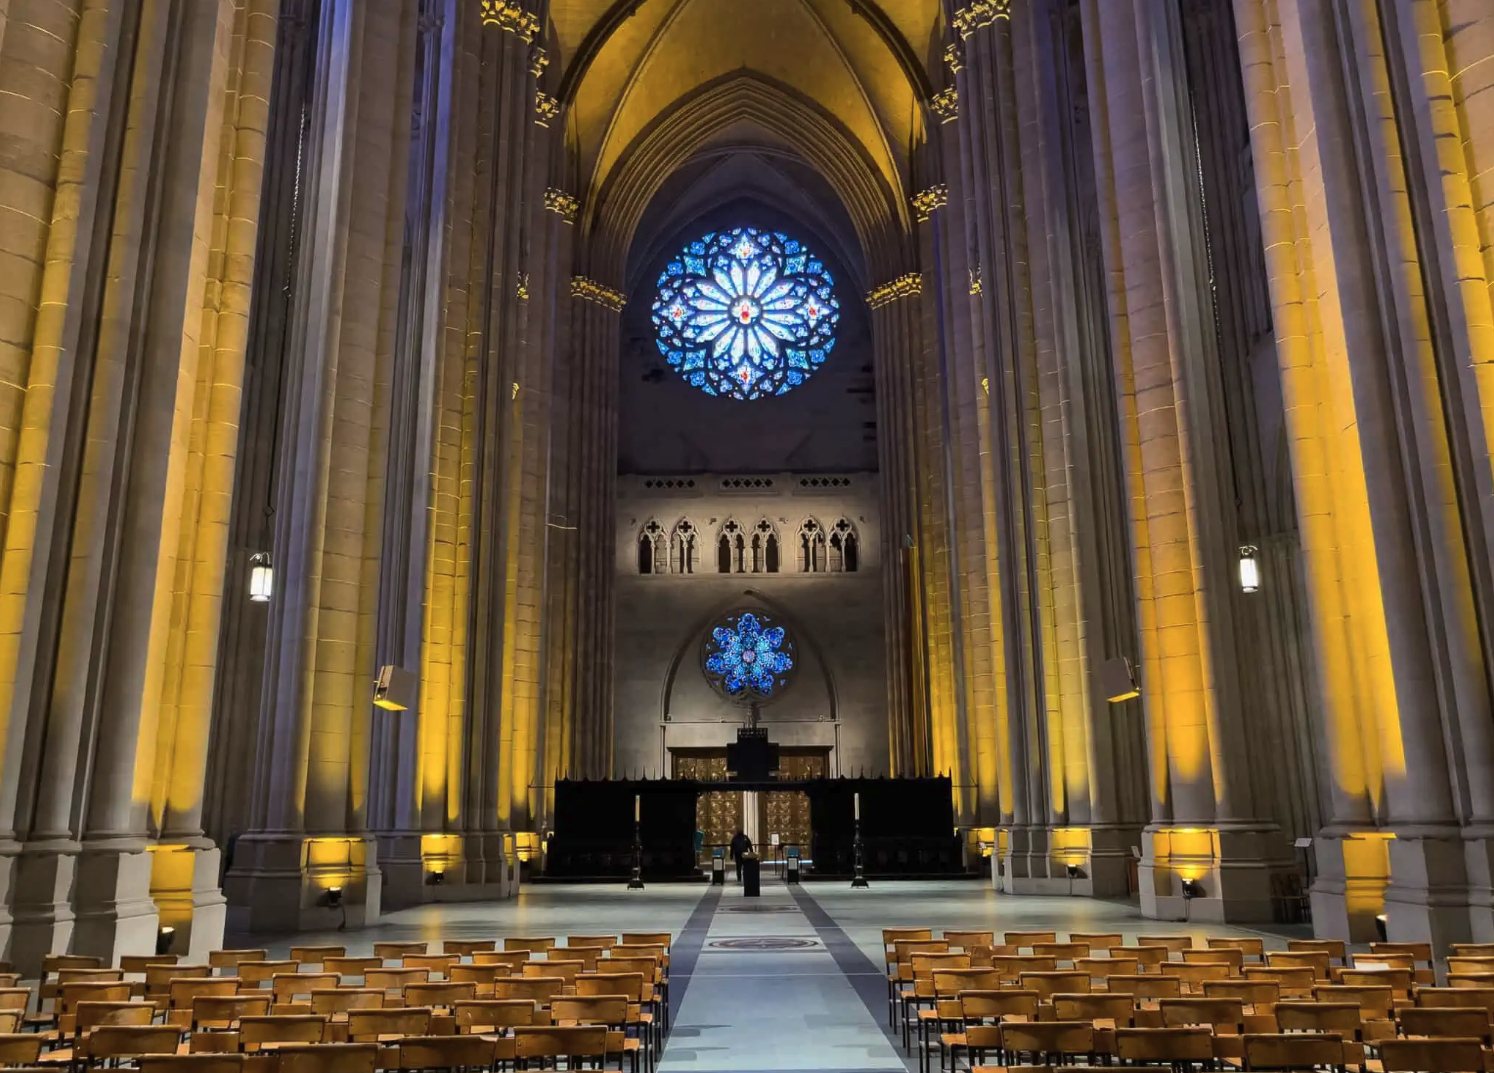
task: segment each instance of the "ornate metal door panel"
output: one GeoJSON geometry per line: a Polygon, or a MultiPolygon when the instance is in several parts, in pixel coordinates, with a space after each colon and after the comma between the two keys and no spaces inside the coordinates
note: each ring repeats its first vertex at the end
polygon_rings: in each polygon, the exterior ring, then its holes
{"type": "MultiPolygon", "coordinates": [[[[697,829],[704,832],[705,848],[701,853],[702,863],[709,861],[712,846],[729,844],[735,833],[743,828],[742,795],[740,791],[709,791],[699,795],[696,802],[697,829]]],[[[725,781],[728,776],[724,751],[718,756],[674,756],[674,778],[691,779],[702,781],[725,781]]]]}

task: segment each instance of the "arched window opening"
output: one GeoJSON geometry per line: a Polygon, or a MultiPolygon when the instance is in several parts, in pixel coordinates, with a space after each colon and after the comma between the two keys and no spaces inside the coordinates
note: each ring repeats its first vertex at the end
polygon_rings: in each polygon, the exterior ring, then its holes
{"type": "Polygon", "coordinates": [[[665,573],[667,566],[667,562],[664,530],[656,520],[650,520],[643,528],[638,539],[637,552],[638,573],[645,575],[665,573]]]}
{"type": "Polygon", "coordinates": [[[638,559],[638,572],[643,575],[651,574],[653,563],[653,548],[652,543],[646,534],[639,534],[637,551],[638,559]]]}
{"type": "Polygon", "coordinates": [[[676,525],[671,542],[671,567],[673,572],[681,574],[693,574],[698,561],[697,534],[691,522],[683,520],[676,525]]]}
{"type": "Polygon", "coordinates": [[[718,573],[731,573],[731,542],[729,534],[723,533],[720,537],[718,543],[718,573]]]}
{"type": "Polygon", "coordinates": [[[776,535],[771,524],[765,518],[756,525],[752,538],[751,572],[756,573],[775,573],[779,572],[778,559],[778,547],[776,535]]]}
{"type": "Polygon", "coordinates": [[[747,539],[739,524],[729,519],[723,526],[721,536],[718,542],[718,570],[722,573],[742,573],[750,569],[747,539]]]}
{"type": "Polygon", "coordinates": [[[829,539],[829,571],[834,572],[855,572],[858,567],[858,545],[854,529],[846,519],[839,519],[829,539]]]}
{"type": "Polygon", "coordinates": [[[827,567],[827,556],[826,539],[824,531],[812,518],[804,522],[800,530],[800,571],[806,573],[823,573],[827,567]]]}
{"type": "Polygon", "coordinates": [[[780,558],[778,541],[776,535],[770,533],[766,540],[766,549],[765,556],[767,573],[780,573],[780,558]]]}

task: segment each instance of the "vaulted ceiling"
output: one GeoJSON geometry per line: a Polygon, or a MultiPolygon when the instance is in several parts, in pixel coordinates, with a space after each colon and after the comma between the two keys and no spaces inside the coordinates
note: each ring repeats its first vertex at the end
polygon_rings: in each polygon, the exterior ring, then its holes
{"type": "Polygon", "coordinates": [[[905,216],[911,155],[924,138],[931,57],[939,54],[940,0],[551,0],[552,47],[557,45],[574,183],[594,224],[598,213],[621,212],[626,218],[618,241],[629,246],[645,206],[694,155],[767,150],[800,156],[825,177],[841,201],[866,200],[872,187],[883,208],[845,204],[864,240],[873,217],[897,220],[905,216]],[[627,173],[643,150],[651,162],[641,175],[627,173]],[[659,141],[666,138],[686,142],[675,157],[659,141]]]}

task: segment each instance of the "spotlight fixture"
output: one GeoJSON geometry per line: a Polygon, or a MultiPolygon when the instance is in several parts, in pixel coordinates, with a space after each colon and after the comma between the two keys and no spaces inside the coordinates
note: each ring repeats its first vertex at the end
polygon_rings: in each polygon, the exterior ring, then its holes
{"type": "Polygon", "coordinates": [[[1184,879],[1182,882],[1182,895],[1185,900],[1191,900],[1203,896],[1204,892],[1201,883],[1196,879],[1184,879]]]}
{"type": "Polygon", "coordinates": [[[1080,867],[1075,864],[1068,864],[1066,867],[1066,874],[1071,881],[1079,877],[1080,875],[1080,867]]]}
{"type": "Polygon", "coordinates": [[[1383,942],[1388,941],[1387,915],[1383,913],[1377,915],[1375,919],[1378,941],[1383,942]]]}
{"type": "Polygon", "coordinates": [[[443,869],[432,869],[428,875],[428,883],[433,886],[439,886],[444,884],[445,878],[445,873],[443,869]]]}
{"type": "Polygon", "coordinates": [[[1244,545],[1239,548],[1239,580],[1241,591],[1245,593],[1254,593],[1258,591],[1260,579],[1258,559],[1258,547],[1251,545],[1244,545]]]}
{"type": "Polygon", "coordinates": [[[343,902],[343,888],[339,886],[334,886],[326,889],[323,897],[325,906],[331,908],[338,908],[342,906],[343,902]]]}
{"type": "Polygon", "coordinates": [[[163,955],[168,953],[174,940],[175,927],[162,925],[158,929],[155,948],[156,955],[163,955]]]}
{"type": "Polygon", "coordinates": [[[273,588],[273,570],[270,552],[256,552],[250,560],[249,598],[251,602],[266,603],[271,599],[273,588]]]}

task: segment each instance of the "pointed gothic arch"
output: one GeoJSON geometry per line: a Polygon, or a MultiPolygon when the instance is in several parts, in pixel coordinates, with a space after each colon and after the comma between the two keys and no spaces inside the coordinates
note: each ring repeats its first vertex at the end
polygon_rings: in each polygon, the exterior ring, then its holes
{"type": "Polygon", "coordinates": [[[828,570],[833,573],[842,573],[857,572],[859,566],[860,546],[859,537],[853,525],[845,518],[840,518],[832,528],[828,540],[828,570]]]}
{"type": "Polygon", "coordinates": [[[667,571],[668,557],[665,542],[665,531],[657,520],[651,518],[640,529],[636,542],[637,570],[640,575],[662,574],[667,571]]]}
{"type": "Polygon", "coordinates": [[[811,517],[804,520],[800,527],[798,537],[798,549],[799,573],[819,573],[826,572],[828,568],[828,550],[825,529],[818,521],[811,517]]]}

